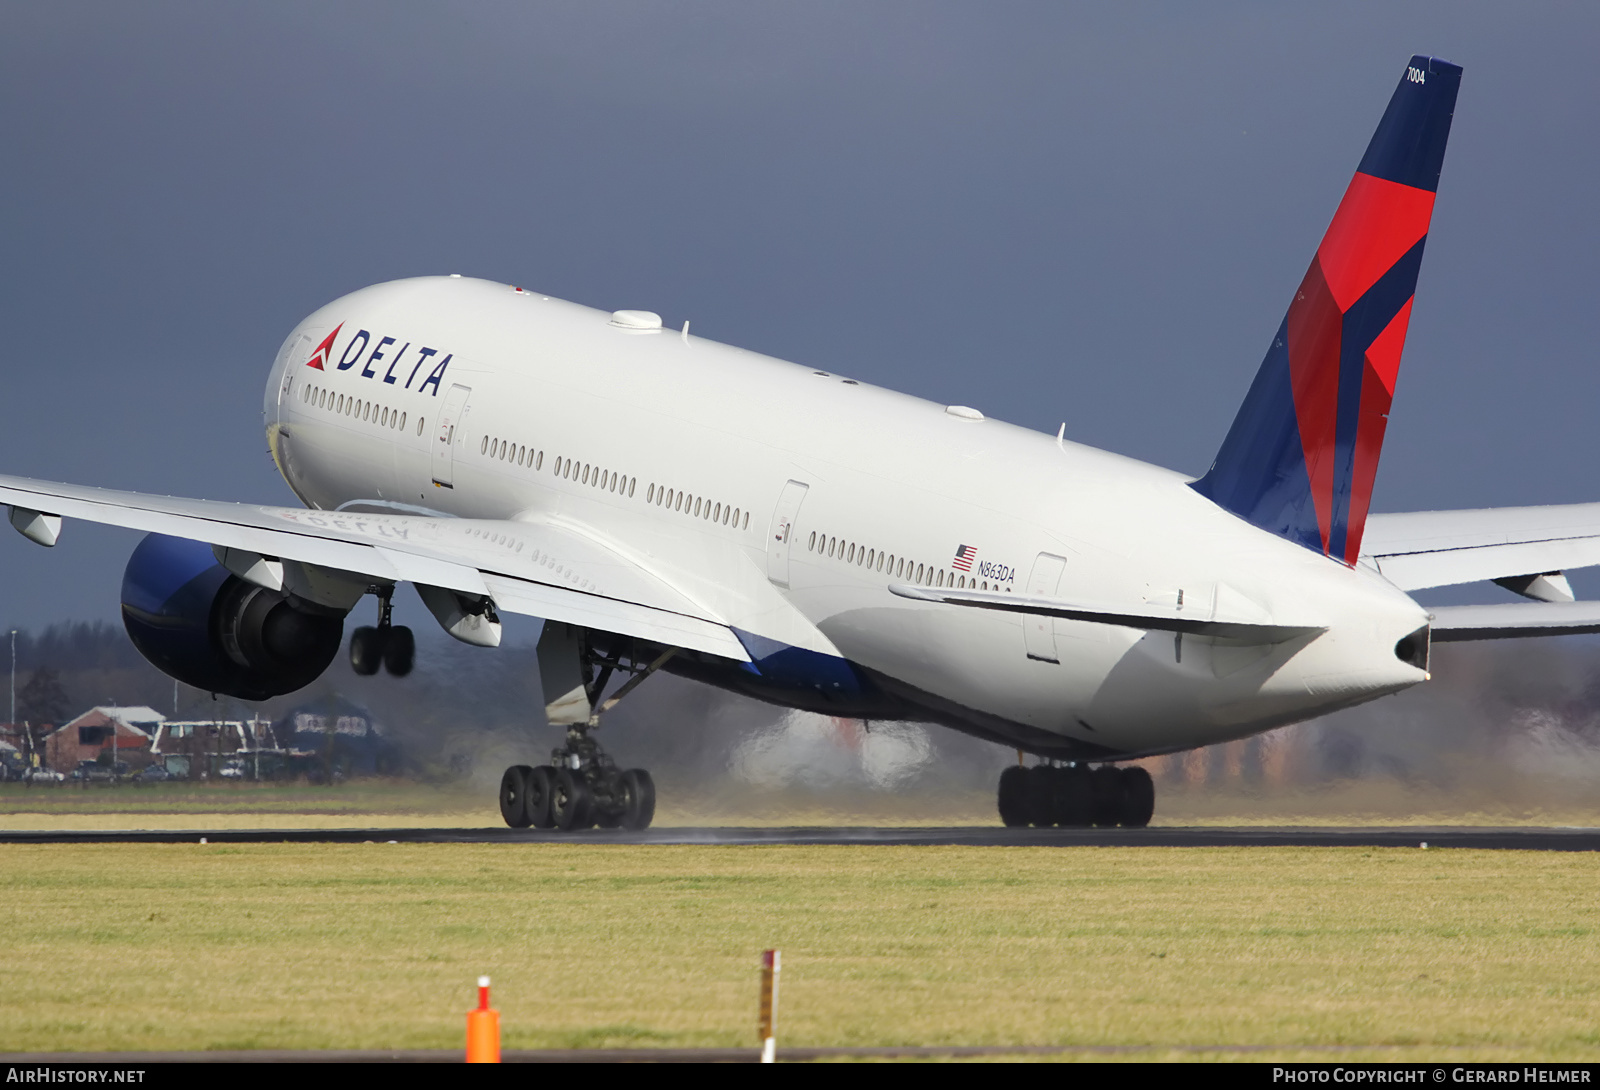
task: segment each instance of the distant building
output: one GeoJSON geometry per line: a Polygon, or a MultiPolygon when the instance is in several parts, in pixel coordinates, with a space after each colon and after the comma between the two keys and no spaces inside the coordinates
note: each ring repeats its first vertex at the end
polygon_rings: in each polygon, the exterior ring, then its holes
{"type": "Polygon", "coordinates": [[[333,777],[392,774],[399,768],[399,749],[385,737],[385,732],[365,708],[337,697],[328,697],[297,707],[272,725],[279,747],[293,752],[298,767],[315,778],[322,775],[333,777]]]}
{"type": "Polygon", "coordinates": [[[179,777],[221,771],[213,767],[240,753],[276,749],[270,723],[265,720],[235,721],[211,720],[169,721],[162,722],[154,734],[150,753],[153,762],[161,764],[168,772],[179,777]]]}
{"type": "Polygon", "coordinates": [[[57,772],[70,773],[77,769],[81,762],[99,760],[103,751],[115,750],[117,759],[138,767],[148,763],[151,743],[165,717],[151,708],[143,706],[101,706],[93,708],[44,736],[44,763],[57,772]]]}

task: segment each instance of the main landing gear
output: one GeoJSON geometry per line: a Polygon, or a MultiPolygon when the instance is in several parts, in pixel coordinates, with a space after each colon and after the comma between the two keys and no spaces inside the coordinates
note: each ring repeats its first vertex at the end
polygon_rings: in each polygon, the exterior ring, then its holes
{"type": "Polygon", "coordinates": [[[593,827],[641,830],[652,824],[656,803],[655,785],[649,773],[642,769],[621,770],[593,737],[602,716],[677,653],[670,648],[645,665],[629,645],[631,656],[625,664],[623,652],[614,649],[603,655],[590,646],[586,631],[548,621],[538,647],[541,680],[546,700],[546,715],[551,724],[567,726],[565,743],[552,751],[550,764],[533,767],[518,764],[504,770],[499,797],[502,816],[508,826],[574,831],[593,827]],[[604,688],[617,670],[634,675],[610,697],[603,699],[604,688]]]}
{"type": "Polygon", "coordinates": [[[349,652],[352,669],[356,674],[366,676],[375,675],[381,664],[392,676],[403,677],[409,674],[413,668],[415,655],[415,639],[410,627],[392,625],[392,586],[373,588],[379,600],[379,619],[376,627],[364,626],[356,628],[352,633],[349,652]]]}
{"type": "Polygon", "coordinates": [[[1149,823],[1154,807],[1154,784],[1149,772],[1142,768],[1069,764],[1007,767],[999,779],[998,810],[1005,826],[1068,827],[1144,827],[1149,823]]]}
{"type": "Polygon", "coordinates": [[[648,827],[653,819],[656,799],[654,783],[649,773],[641,768],[621,771],[586,731],[574,728],[568,730],[566,744],[552,751],[552,764],[533,767],[516,765],[506,769],[499,791],[502,817],[511,828],[578,830],[593,827],[640,830],[648,827]]]}

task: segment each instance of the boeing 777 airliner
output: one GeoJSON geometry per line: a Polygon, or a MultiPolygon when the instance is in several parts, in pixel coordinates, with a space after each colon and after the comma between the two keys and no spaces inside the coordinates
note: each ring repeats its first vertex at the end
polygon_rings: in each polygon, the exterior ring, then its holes
{"type": "Polygon", "coordinates": [[[549,721],[567,730],[549,765],[507,769],[500,804],[512,827],[645,826],[656,799],[648,772],[620,769],[594,739],[603,713],[659,669],[780,704],[847,717],[933,721],[1039,757],[1002,775],[998,803],[1006,824],[1146,825],[1155,801],[1149,774],[1118,762],[1234,739],[1397,692],[1427,679],[1431,641],[1600,630],[1600,603],[1574,603],[1562,570],[1600,562],[1600,505],[1367,515],[1462,69],[1421,55],[1411,59],[1209,472],[1197,479],[945,406],[669,330],[649,311],[601,312],[502,284],[448,275],[371,286],[328,304],[291,331],[269,373],[264,409],[270,452],[304,508],[243,506],[0,477],[12,524],[36,543],[54,544],[64,515],[148,531],[127,565],[121,607],[133,643],[163,672],[196,688],[256,700],[292,691],[318,678],[341,649],[346,618],[371,594],[377,623],[354,629],[348,651],[358,673],[410,671],[415,641],[390,618],[394,586],[410,581],[441,627],[466,643],[496,646],[503,612],[546,619],[538,650],[549,721]],[[1426,610],[1408,591],[1492,579],[1535,602],[1426,610]]]}

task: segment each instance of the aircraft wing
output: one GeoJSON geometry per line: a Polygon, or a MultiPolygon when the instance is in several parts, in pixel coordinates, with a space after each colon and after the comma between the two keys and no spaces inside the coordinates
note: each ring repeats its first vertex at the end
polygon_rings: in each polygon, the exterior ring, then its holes
{"type": "Polygon", "coordinates": [[[1368,518],[1363,545],[1364,558],[1400,589],[1408,590],[1547,573],[1600,564],[1600,503],[1567,505],[1380,514],[1368,518]]]}
{"type": "MultiPolygon", "coordinates": [[[[217,547],[355,573],[379,583],[406,581],[477,597],[489,596],[499,610],[590,627],[749,662],[749,655],[727,624],[666,580],[580,527],[558,523],[318,511],[160,496],[0,476],[0,502],[13,508],[13,523],[25,523],[32,512],[78,519],[205,542],[217,547]]],[[[53,530],[43,540],[53,544],[53,530]]]]}

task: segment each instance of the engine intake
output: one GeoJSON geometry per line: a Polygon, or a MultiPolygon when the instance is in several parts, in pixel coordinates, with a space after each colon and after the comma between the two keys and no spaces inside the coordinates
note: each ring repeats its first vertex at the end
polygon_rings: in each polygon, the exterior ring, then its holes
{"type": "Polygon", "coordinates": [[[217,562],[209,544],[151,533],[135,549],[126,568],[122,588],[122,615],[129,637],[142,655],[165,674],[196,688],[250,700],[261,700],[298,690],[322,675],[342,644],[343,616],[241,580],[217,562]]]}

